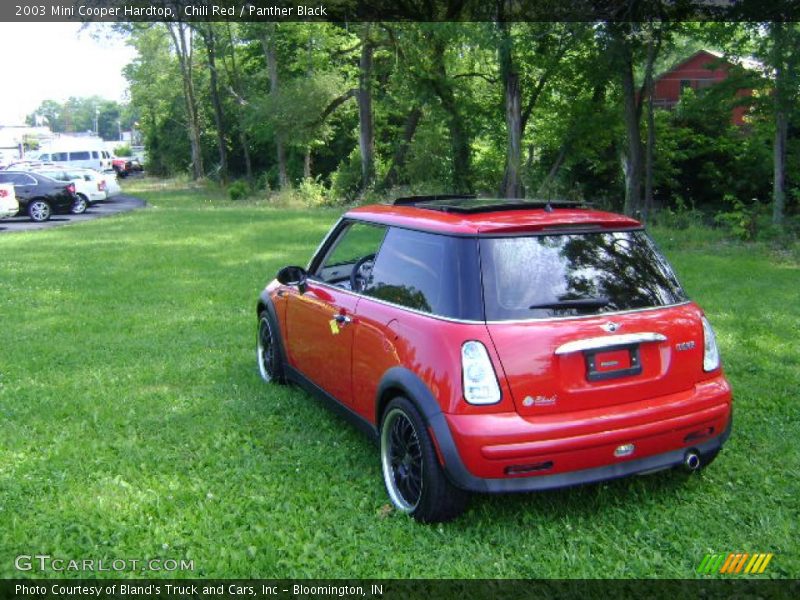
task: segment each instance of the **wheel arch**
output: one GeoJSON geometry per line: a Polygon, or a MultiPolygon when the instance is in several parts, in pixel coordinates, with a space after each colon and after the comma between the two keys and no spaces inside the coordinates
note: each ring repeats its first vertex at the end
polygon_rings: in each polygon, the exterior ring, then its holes
{"type": "Polygon", "coordinates": [[[410,370],[404,367],[397,366],[389,369],[380,380],[376,396],[375,417],[376,427],[379,431],[385,410],[390,401],[398,396],[404,396],[418,409],[428,425],[438,415],[442,412],[432,393],[422,380],[410,370]]]}
{"type": "Polygon", "coordinates": [[[405,367],[397,366],[389,369],[381,378],[376,395],[375,419],[376,429],[379,435],[385,410],[391,400],[400,395],[408,399],[420,413],[443,462],[442,467],[445,474],[452,484],[462,489],[482,492],[486,489],[483,481],[471,474],[462,461],[444,414],[434,395],[427,386],[415,373],[405,367]]]}
{"type": "Polygon", "coordinates": [[[265,290],[258,298],[256,315],[258,319],[263,312],[266,312],[276,331],[275,341],[280,359],[283,365],[287,365],[287,355],[285,351],[283,333],[273,302],[265,290]]]}

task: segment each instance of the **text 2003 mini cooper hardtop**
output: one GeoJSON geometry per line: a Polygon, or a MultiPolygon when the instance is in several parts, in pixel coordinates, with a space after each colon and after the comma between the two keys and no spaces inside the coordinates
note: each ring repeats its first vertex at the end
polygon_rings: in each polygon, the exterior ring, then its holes
{"type": "Polygon", "coordinates": [[[427,523],[452,518],[464,510],[469,492],[509,492],[539,490],[581,484],[682,465],[691,470],[710,464],[731,432],[731,390],[722,372],[714,334],[700,307],[688,300],[669,266],[635,219],[569,205],[440,196],[397,200],[394,205],[367,206],[348,211],[326,237],[306,268],[286,266],[261,294],[258,304],[258,366],[265,381],[294,381],[340,408],[380,440],[381,467],[389,496],[396,507],[427,523]]]}

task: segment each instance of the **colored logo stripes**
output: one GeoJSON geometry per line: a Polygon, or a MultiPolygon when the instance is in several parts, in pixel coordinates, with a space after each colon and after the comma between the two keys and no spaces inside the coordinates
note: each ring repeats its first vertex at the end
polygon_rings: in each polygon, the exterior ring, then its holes
{"type": "Polygon", "coordinates": [[[697,569],[698,574],[710,574],[714,573],[729,574],[759,574],[764,573],[774,554],[755,553],[751,554],[745,553],[730,553],[728,554],[706,554],[697,569]]]}

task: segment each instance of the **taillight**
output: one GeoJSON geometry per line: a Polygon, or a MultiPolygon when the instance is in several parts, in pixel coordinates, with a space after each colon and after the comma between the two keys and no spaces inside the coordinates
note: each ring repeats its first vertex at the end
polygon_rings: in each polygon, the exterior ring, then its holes
{"type": "Polygon", "coordinates": [[[101,192],[106,190],[106,182],[103,180],[99,182],[97,186],[98,191],[102,191],[101,192]]]}
{"type": "Polygon", "coordinates": [[[4,198],[8,196],[9,195],[7,190],[3,189],[0,189],[0,198],[4,198]]]}
{"type": "Polygon", "coordinates": [[[707,372],[713,371],[719,368],[720,364],[720,360],[718,348],[714,331],[707,319],[701,316],[704,336],[704,348],[703,369],[707,372]]]}
{"type": "Polygon", "coordinates": [[[74,183],[69,183],[66,188],[69,193],[71,194],[75,194],[76,189],[74,183]]]}
{"type": "Polygon", "coordinates": [[[480,341],[466,341],[462,347],[462,366],[463,394],[466,401],[471,404],[478,404],[482,405],[498,403],[501,399],[501,394],[495,372],[485,347],[480,341]]]}

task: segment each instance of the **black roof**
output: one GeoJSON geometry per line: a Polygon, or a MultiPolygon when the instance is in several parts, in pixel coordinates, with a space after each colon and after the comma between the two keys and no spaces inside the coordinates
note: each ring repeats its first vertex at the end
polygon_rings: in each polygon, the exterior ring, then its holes
{"type": "Polygon", "coordinates": [[[396,206],[408,206],[450,213],[460,213],[467,214],[513,210],[523,210],[540,208],[550,211],[556,208],[587,208],[585,203],[572,201],[560,200],[479,198],[474,195],[463,195],[447,194],[445,195],[417,196],[398,198],[392,204],[396,206]]]}

